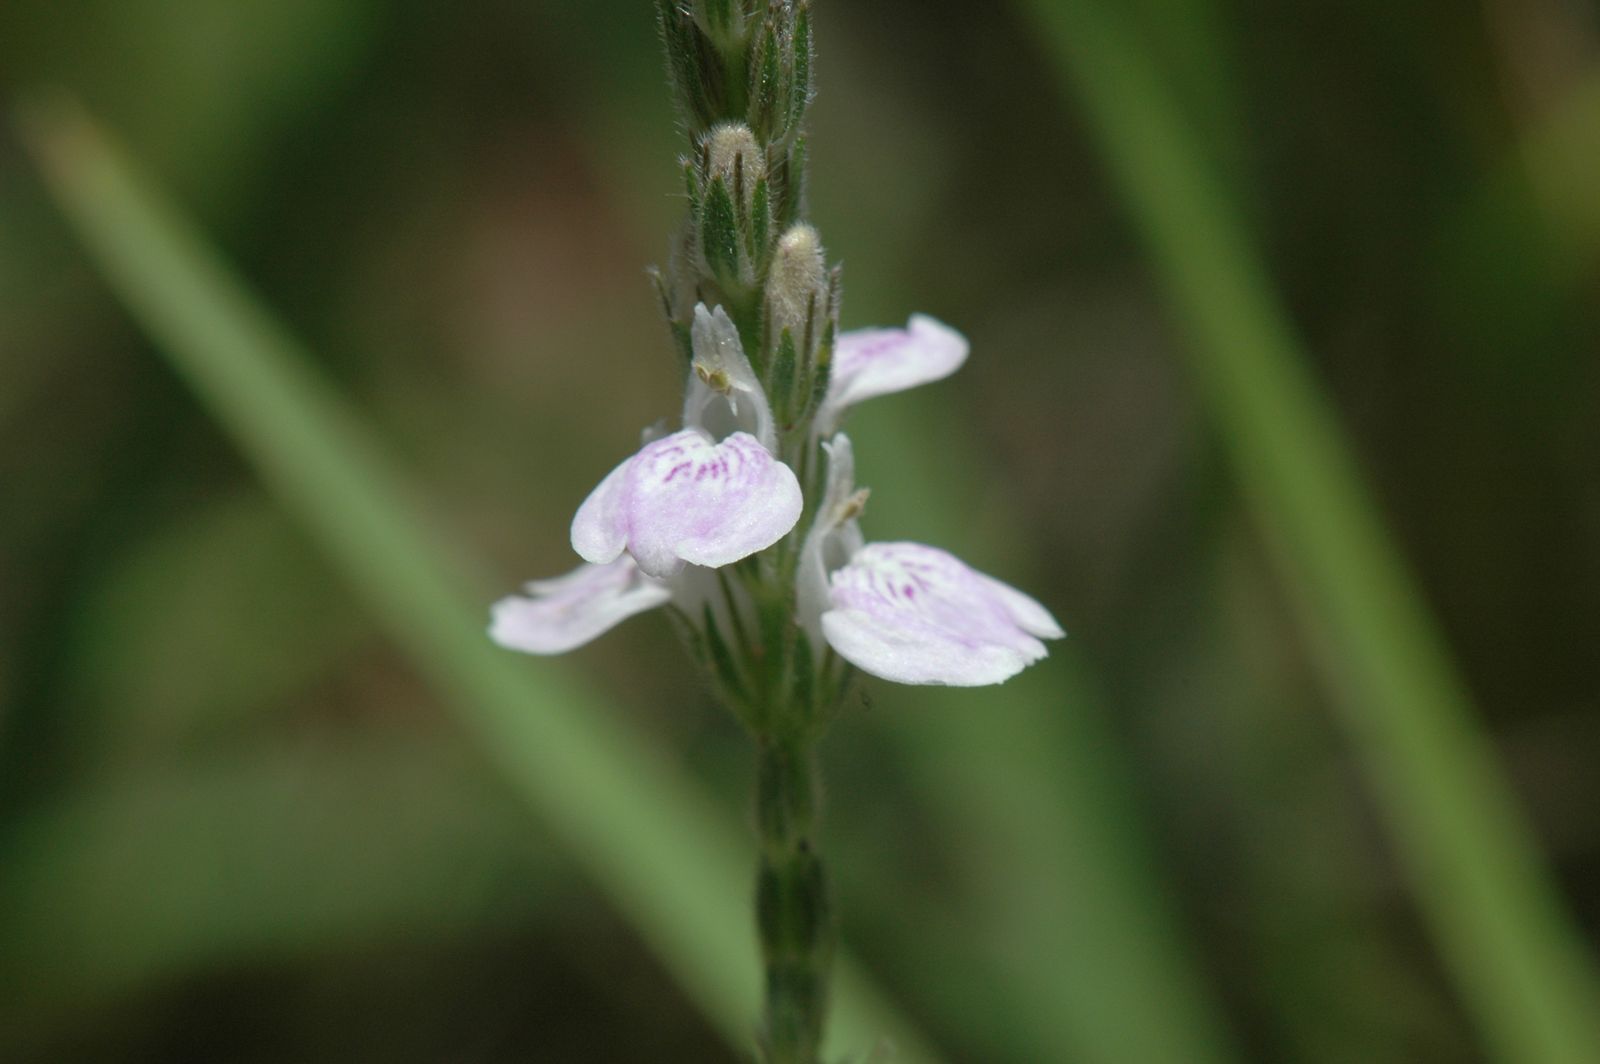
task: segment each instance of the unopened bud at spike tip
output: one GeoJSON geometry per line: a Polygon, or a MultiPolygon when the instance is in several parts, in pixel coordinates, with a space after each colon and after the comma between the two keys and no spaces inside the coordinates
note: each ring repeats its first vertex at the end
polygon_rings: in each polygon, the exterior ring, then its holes
{"type": "Polygon", "coordinates": [[[707,180],[721,177],[730,190],[737,189],[740,213],[748,211],[753,193],[758,183],[765,179],[767,172],[765,155],[749,127],[739,123],[725,123],[714,128],[705,139],[703,148],[707,180]]]}

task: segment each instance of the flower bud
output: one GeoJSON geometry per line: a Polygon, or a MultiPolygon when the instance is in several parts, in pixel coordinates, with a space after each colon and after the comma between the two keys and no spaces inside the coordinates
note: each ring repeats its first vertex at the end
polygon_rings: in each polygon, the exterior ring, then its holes
{"type": "Polygon", "coordinates": [[[691,188],[691,202],[699,194],[699,204],[693,204],[697,214],[699,248],[707,271],[731,293],[748,292],[755,285],[770,236],[770,210],[765,153],[747,126],[737,123],[724,123],[713,128],[700,142],[699,174],[691,188]]]}
{"type": "Polygon", "coordinates": [[[825,311],[828,292],[823,250],[817,231],[807,223],[790,227],[778,240],[768,274],[767,287],[768,319],[774,337],[779,337],[785,329],[790,331],[796,344],[804,347],[807,340],[815,341],[815,336],[808,336],[817,323],[817,316],[825,311]]]}
{"type": "Polygon", "coordinates": [[[715,127],[705,139],[703,147],[707,181],[721,178],[734,197],[735,202],[741,214],[749,212],[756,186],[767,177],[765,154],[748,126],[738,123],[725,123],[715,127]]]}
{"type": "Polygon", "coordinates": [[[777,239],[769,268],[766,285],[766,336],[772,352],[766,378],[772,402],[781,424],[793,425],[806,418],[816,387],[818,345],[830,310],[829,290],[821,243],[815,230],[807,224],[793,225],[777,239]]]}

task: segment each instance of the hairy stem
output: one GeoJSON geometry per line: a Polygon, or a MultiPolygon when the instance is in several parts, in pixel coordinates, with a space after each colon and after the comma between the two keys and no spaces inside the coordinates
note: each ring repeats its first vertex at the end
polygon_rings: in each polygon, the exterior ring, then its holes
{"type": "Polygon", "coordinates": [[[824,873],[814,840],[820,811],[816,748],[812,738],[771,733],[757,737],[756,814],[760,845],[756,890],[757,923],[765,973],[765,1004],[759,1043],[764,1064],[817,1064],[826,1013],[828,976],[834,937],[824,873]]]}
{"type": "Polygon", "coordinates": [[[810,0],[656,0],[657,19],[691,152],[683,159],[690,206],[678,253],[657,281],[673,336],[692,362],[697,355],[693,330],[697,303],[727,315],[772,407],[779,433],[776,457],[798,471],[807,503],[793,533],[756,556],[716,574],[732,632],[725,638],[710,607],[704,617],[705,656],[723,698],[750,730],[757,748],[756,815],[760,847],[756,887],[757,926],[764,969],[764,1006],[758,1041],[763,1064],[819,1064],[834,940],[823,872],[814,844],[820,806],[816,746],[839,691],[830,671],[816,669],[816,652],[797,624],[796,577],[800,548],[821,491],[817,439],[810,423],[824,389],[837,319],[839,272],[827,270],[819,237],[803,220],[804,122],[812,91],[810,0]],[[755,626],[746,630],[740,603],[748,604],[755,626]]]}

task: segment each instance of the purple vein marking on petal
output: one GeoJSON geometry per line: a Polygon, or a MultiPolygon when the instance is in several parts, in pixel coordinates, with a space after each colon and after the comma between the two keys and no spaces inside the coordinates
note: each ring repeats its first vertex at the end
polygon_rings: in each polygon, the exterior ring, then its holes
{"type": "Polygon", "coordinates": [[[687,563],[713,567],[728,564],[771,545],[792,528],[804,503],[792,471],[776,459],[752,436],[737,432],[718,445],[698,429],[687,429],[643,448],[628,464],[624,483],[620,486],[616,528],[644,572],[662,579],[687,563]]]}
{"type": "Polygon", "coordinates": [[[998,683],[1046,655],[1045,647],[1037,636],[1052,637],[1060,632],[1041,605],[1016,590],[974,570],[944,551],[912,543],[879,543],[860,549],[848,564],[833,574],[829,591],[831,608],[822,617],[823,632],[836,651],[865,671],[899,682],[969,685],[998,683]]]}

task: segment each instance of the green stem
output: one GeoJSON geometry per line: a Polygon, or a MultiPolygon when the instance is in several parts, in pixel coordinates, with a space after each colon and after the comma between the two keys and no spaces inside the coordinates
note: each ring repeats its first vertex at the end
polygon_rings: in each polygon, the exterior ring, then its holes
{"type": "MultiPolygon", "coordinates": [[[[802,520],[796,532],[732,571],[755,608],[758,629],[753,640],[740,624],[737,600],[725,571],[717,573],[736,630],[735,636],[756,692],[746,720],[756,741],[756,817],[760,847],[756,883],[756,921],[763,965],[764,1007],[758,1036],[762,1064],[818,1064],[822,1050],[834,937],[822,865],[814,845],[820,804],[816,747],[821,731],[813,661],[795,626],[794,578],[799,544],[809,521],[802,520]]],[[[707,304],[720,304],[731,318],[754,369],[770,391],[782,433],[782,458],[803,473],[815,447],[807,425],[792,426],[794,406],[774,385],[774,373],[783,372],[783,384],[791,383],[794,359],[779,359],[778,339],[764,317],[771,242],[751,236],[744,195],[737,195],[744,248],[751,253],[755,276],[747,283],[698,271],[691,279],[697,295],[707,304]]],[[[759,25],[737,42],[716,44],[721,69],[712,79],[724,122],[744,123],[750,105],[750,50],[759,25]]],[[[766,175],[780,202],[793,191],[783,182],[799,180],[800,157],[784,148],[784,170],[766,175]]],[[[773,7],[773,19],[792,19],[794,11],[773,7]]],[[[662,7],[663,26],[673,26],[673,8],[662,7]]],[[[706,130],[690,130],[698,151],[706,130]]],[[[815,499],[816,487],[804,479],[806,499],[815,499]]],[[[769,165],[775,157],[773,143],[764,144],[769,165]]],[[[764,141],[770,131],[753,122],[764,141]]],[[[675,65],[699,68],[698,59],[675,65]]]]}
{"type": "Polygon", "coordinates": [[[834,937],[824,874],[814,839],[820,813],[816,747],[809,739],[768,734],[757,738],[756,815],[760,845],[756,894],[757,922],[765,974],[765,1001],[760,1040],[763,1064],[817,1064],[827,1008],[828,980],[834,937]]]}

